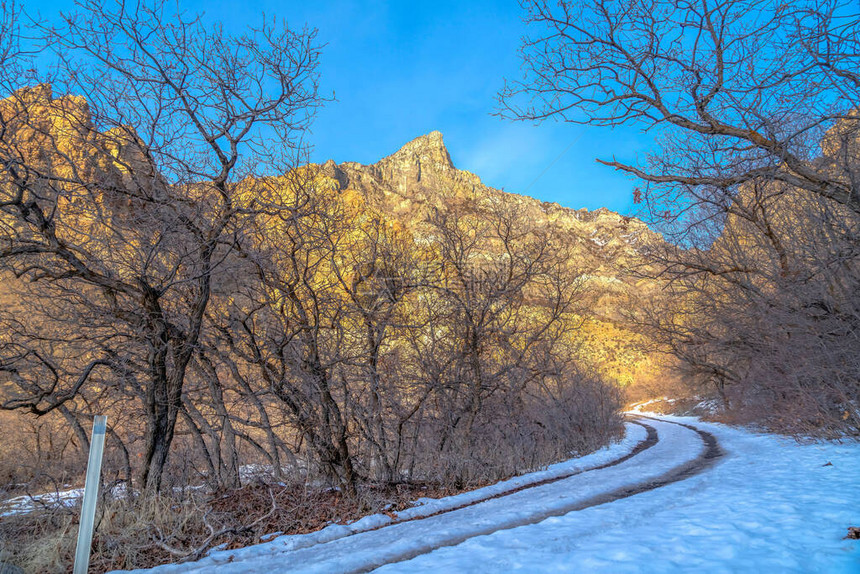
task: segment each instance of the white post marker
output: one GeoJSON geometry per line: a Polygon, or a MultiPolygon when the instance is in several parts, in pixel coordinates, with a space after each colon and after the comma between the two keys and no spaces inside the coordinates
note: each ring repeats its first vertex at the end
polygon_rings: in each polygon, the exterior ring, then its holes
{"type": "Polygon", "coordinates": [[[106,416],[100,415],[94,417],[83,501],[79,527],[73,574],[86,574],[88,570],[93,531],[95,512],[98,495],[100,476],[106,429],[106,416]]]}

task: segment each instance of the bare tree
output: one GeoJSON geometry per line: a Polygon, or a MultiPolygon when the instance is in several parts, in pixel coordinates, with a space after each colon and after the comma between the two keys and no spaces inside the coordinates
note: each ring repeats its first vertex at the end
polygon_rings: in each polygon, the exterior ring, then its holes
{"type": "Polygon", "coordinates": [[[781,430],[837,436],[857,427],[855,381],[860,368],[856,358],[860,312],[855,294],[860,286],[857,246],[857,222],[846,209],[774,182],[756,185],[737,199],[717,241],[706,251],[667,246],[668,253],[659,253],[666,294],[677,303],[659,307],[645,302],[643,309],[650,334],[681,360],[690,381],[709,384],[733,411],[768,423],[781,430]]]}
{"type": "MultiPolygon", "coordinates": [[[[518,213],[517,206],[498,197],[458,197],[433,212],[426,223],[436,270],[427,286],[422,311],[426,318],[417,324],[411,342],[417,369],[431,393],[423,443],[439,453],[440,460],[452,464],[445,479],[470,480],[467,475],[486,465],[488,477],[512,462],[501,463],[501,458],[533,455],[543,449],[559,448],[594,431],[585,421],[583,403],[560,405],[587,386],[579,371],[573,334],[580,326],[584,285],[584,267],[573,259],[569,246],[557,242],[518,213]],[[534,438],[569,415],[581,425],[582,434],[568,428],[560,434],[534,438]],[[487,452],[487,444],[495,445],[494,452],[487,452]],[[533,409],[539,404],[542,412],[533,409]]],[[[611,415],[597,427],[606,429],[614,426],[611,415]]],[[[614,403],[610,398],[602,406],[614,403]]]]}
{"type": "Polygon", "coordinates": [[[259,186],[255,194],[273,197],[272,203],[289,206],[288,210],[263,211],[257,216],[242,248],[242,254],[256,281],[240,291],[227,311],[227,322],[240,357],[266,385],[268,393],[286,410],[293,426],[307,446],[314,462],[329,479],[354,495],[358,478],[351,453],[348,412],[350,381],[343,376],[343,366],[349,357],[347,334],[350,324],[344,312],[344,298],[330,264],[350,226],[338,197],[317,191],[310,168],[305,168],[259,186]]]}
{"type": "Polygon", "coordinates": [[[364,209],[360,215],[353,214],[354,228],[331,253],[331,268],[345,297],[345,311],[357,318],[349,364],[360,372],[357,378],[361,382],[353,393],[352,411],[356,427],[369,448],[367,475],[374,480],[390,484],[399,480],[403,449],[404,427],[417,413],[422,403],[422,393],[411,392],[404,371],[392,370],[389,362],[398,355],[394,349],[397,340],[402,341],[405,326],[415,323],[409,313],[411,298],[422,281],[422,264],[428,254],[414,240],[409,232],[369,209],[364,209]]]}
{"type": "MultiPolygon", "coordinates": [[[[262,170],[283,171],[292,152],[301,148],[301,133],[319,102],[316,80],[317,49],[312,30],[293,31],[272,21],[237,38],[196,18],[171,12],[164,1],[137,4],[85,2],[56,29],[36,28],[55,49],[67,90],[84,96],[54,98],[49,86],[18,90],[2,103],[0,179],[3,237],[0,261],[17,276],[39,283],[45,296],[62,296],[63,305],[56,317],[75,329],[61,335],[17,337],[12,351],[2,358],[3,371],[17,382],[21,393],[3,404],[7,408],[24,408],[39,414],[76,403],[97,372],[105,372],[99,384],[122,388],[141,401],[146,426],[140,482],[148,488],[158,490],[182,406],[183,384],[203,335],[206,311],[215,296],[231,287],[217,272],[229,257],[248,213],[258,208],[253,197],[241,196],[242,182],[262,170]],[[44,345],[67,346],[61,351],[44,354],[44,345]],[[47,380],[37,373],[47,370],[53,374],[47,380]]],[[[25,331],[31,331],[32,321],[21,320],[25,331]]]]}
{"type": "Polygon", "coordinates": [[[860,193],[849,174],[836,175],[827,167],[811,162],[823,133],[839,121],[855,126],[858,119],[852,112],[858,105],[858,16],[855,3],[838,1],[781,3],[771,0],[734,0],[727,2],[671,2],[662,0],[563,2],[525,1],[528,22],[540,30],[536,38],[527,38],[522,48],[527,79],[509,84],[500,96],[502,112],[521,119],[538,120],[553,117],[572,122],[606,126],[630,124],[656,130],[661,136],[660,146],[642,166],[612,159],[601,162],[649,182],[644,197],[666,215],[677,216],[692,202],[724,206],[737,185],[766,177],[832,200],[860,213],[860,193]]]}
{"type": "Polygon", "coordinates": [[[858,333],[857,307],[860,213],[858,137],[858,83],[860,20],[855,3],[835,1],[782,3],[768,0],[681,3],[658,0],[615,1],[597,0],[582,3],[526,1],[529,22],[541,31],[522,45],[527,79],[509,85],[500,96],[503,112],[522,119],[554,118],[603,126],[636,125],[660,135],[655,151],[639,164],[617,159],[599,161],[645,181],[634,197],[645,202],[653,221],[676,242],[654,253],[649,275],[664,281],[675,305],[643,311],[652,334],[683,361],[692,377],[710,381],[727,403],[754,408],[779,428],[805,432],[857,428],[857,389],[845,381],[856,380],[858,333]]]}

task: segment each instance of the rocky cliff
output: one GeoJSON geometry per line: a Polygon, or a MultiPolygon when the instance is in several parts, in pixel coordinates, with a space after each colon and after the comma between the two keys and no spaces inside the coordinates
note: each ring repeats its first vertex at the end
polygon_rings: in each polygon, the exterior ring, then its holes
{"type": "Polygon", "coordinates": [[[572,247],[576,268],[586,269],[589,299],[581,333],[582,353],[589,356],[592,366],[623,384],[651,375],[658,369],[641,349],[642,338],[626,325],[622,309],[630,304],[630,294],[635,292],[639,298],[645,293],[657,291],[656,284],[638,278],[630,271],[633,266],[642,265],[648,252],[663,243],[662,237],[648,228],[642,221],[601,208],[593,211],[572,209],[526,196],[506,192],[484,185],[478,176],[455,167],[440,132],[435,131],[411,141],[394,153],[371,165],[348,162],[338,164],[330,160],[319,167],[322,173],[338,190],[359,192],[371,207],[407,226],[418,237],[431,231],[426,221],[435,208],[457,204],[471,206],[477,210],[488,202],[500,202],[532,225],[541,228],[551,240],[572,247]]]}
{"type": "Polygon", "coordinates": [[[351,189],[361,192],[368,203],[378,210],[399,220],[420,232],[422,225],[432,207],[452,202],[479,202],[492,197],[514,208],[516,212],[536,226],[541,226],[561,241],[576,248],[577,255],[587,260],[589,268],[610,282],[619,280],[625,266],[640,261],[646,252],[662,241],[661,236],[648,228],[642,221],[601,208],[593,211],[572,209],[526,196],[501,191],[484,185],[478,176],[455,167],[440,132],[435,131],[410,141],[396,152],[371,165],[348,162],[337,164],[331,160],[320,166],[323,173],[336,182],[340,190],[351,189]]]}

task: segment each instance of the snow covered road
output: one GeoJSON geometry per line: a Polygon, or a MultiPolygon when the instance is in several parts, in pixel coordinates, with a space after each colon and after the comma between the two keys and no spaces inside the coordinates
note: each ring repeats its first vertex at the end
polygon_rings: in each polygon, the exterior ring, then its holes
{"type": "Polygon", "coordinates": [[[785,573],[860,574],[860,541],[844,539],[848,526],[860,526],[860,445],[856,442],[798,444],[792,439],[688,419],[664,418],[692,424],[715,435],[726,453],[713,468],[687,479],[651,491],[546,520],[541,523],[469,539],[463,543],[378,569],[379,574],[457,572],[519,572],[530,573],[577,572],[617,574],[634,573],[741,573],[758,574],[785,573]]]}
{"type": "Polygon", "coordinates": [[[617,464],[583,472],[546,484],[530,487],[511,494],[417,520],[395,524],[303,548],[292,549],[290,544],[269,543],[230,552],[218,552],[199,562],[162,568],[174,572],[206,572],[215,570],[226,573],[274,571],[309,572],[365,572],[380,566],[410,559],[442,547],[455,545],[471,538],[535,523],[662,485],[681,473],[701,469],[708,461],[703,458],[709,451],[707,443],[695,429],[664,421],[651,419],[644,421],[658,433],[659,441],[617,464]]]}
{"type": "Polygon", "coordinates": [[[157,572],[362,572],[378,568],[379,573],[494,572],[581,572],[632,573],[693,572],[760,573],[783,572],[860,573],[860,541],[842,539],[849,526],[860,526],[860,446],[857,442],[800,444],[786,438],[686,418],[641,419],[658,433],[658,442],[648,441],[644,428],[628,422],[628,436],[621,443],[593,454],[479,490],[423,504],[397,514],[402,523],[394,524],[388,516],[368,517],[351,525],[335,525],[308,535],[279,537],[271,542],[237,550],[216,552],[198,562],[157,568],[157,572]],[[714,450],[707,437],[717,440],[724,456],[713,459],[714,450]],[[521,489],[506,496],[501,492],[521,489]]]}

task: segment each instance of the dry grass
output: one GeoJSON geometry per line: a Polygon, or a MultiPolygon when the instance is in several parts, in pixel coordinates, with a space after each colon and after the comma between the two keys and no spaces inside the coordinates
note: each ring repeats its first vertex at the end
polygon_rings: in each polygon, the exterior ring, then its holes
{"type": "MultiPolygon", "coordinates": [[[[301,534],[319,530],[332,523],[348,523],[369,514],[402,510],[418,497],[442,497],[458,491],[432,484],[362,485],[357,498],[348,498],[335,489],[315,487],[304,484],[268,484],[258,481],[238,489],[213,494],[191,493],[124,500],[107,498],[100,507],[94,536],[90,572],[101,572],[117,569],[145,568],[165,563],[194,559],[218,544],[231,549],[259,543],[272,533],[301,534]]],[[[0,524],[0,558],[31,572],[48,574],[69,572],[73,561],[78,527],[79,508],[42,509],[28,514],[5,517],[0,524]]]]}

